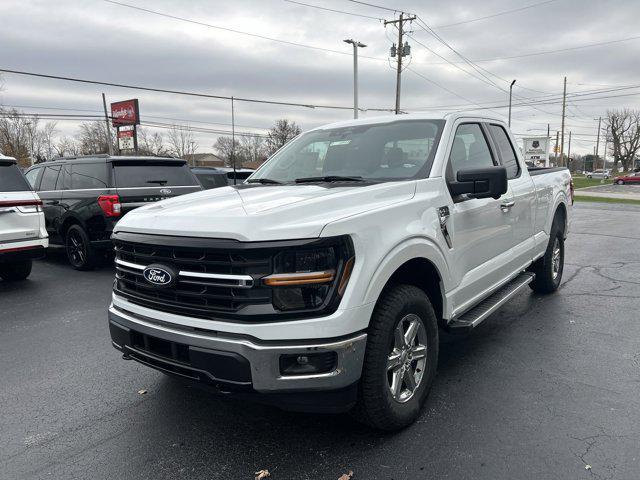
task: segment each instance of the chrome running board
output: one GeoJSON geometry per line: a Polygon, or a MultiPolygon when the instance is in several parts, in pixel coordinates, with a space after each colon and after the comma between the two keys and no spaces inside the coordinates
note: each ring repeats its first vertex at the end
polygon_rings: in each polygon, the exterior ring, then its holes
{"type": "Polygon", "coordinates": [[[534,280],[535,274],[528,272],[522,272],[519,275],[466,312],[448,322],[447,327],[451,332],[464,332],[473,329],[503,305],[534,280]]]}

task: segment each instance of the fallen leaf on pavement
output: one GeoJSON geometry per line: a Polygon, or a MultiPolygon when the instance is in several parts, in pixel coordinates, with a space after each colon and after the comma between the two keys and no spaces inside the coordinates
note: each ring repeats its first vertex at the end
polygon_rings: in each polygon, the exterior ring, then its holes
{"type": "Polygon", "coordinates": [[[353,471],[349,469],[348,473],[342,475],[337,479],[340,480],[351,480],[351,479],[353,476],[353,471]]]}
{"type": "Polygon", "coordinates": [[[140,395],[143,395],[147,393],[147,390],[145,389],[141,389],[136,392],[140,395]]]}
{"type": "Polygon", "coordinates": [[[257,472],[255,472],[255,480],[261,480],[265,478],[270,477],[270,474],[268,470],[264,469],[257,472]]]}
{"type": "Polygon", "coordinates": [[[591,465],[587,464],[586,466],[585,464],[585,468],[586,470],[590,470],[592,469],[591,465]]]}

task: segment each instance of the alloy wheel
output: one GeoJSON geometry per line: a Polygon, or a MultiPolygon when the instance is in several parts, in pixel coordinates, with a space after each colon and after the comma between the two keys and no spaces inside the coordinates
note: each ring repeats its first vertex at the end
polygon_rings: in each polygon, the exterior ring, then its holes
{"type": "Polygon", "coordinates": [[[427,337],[425,328],[421,319],[415,314],[409,314],[401,319],[394,330],[394,340],[387,361],[387,381],[389,390],[394,400],[400,403],[404,403],[410,400],[421,385],[427,361],[427,337]]]}

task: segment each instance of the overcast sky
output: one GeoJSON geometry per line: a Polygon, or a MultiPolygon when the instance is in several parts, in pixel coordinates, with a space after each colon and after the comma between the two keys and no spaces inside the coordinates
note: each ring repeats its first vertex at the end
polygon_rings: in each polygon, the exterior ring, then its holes
{"type": "MultiPolygon", "coordinates": [[[[268,40],[174,19],[99,0],[57,1],[1,0],[0,5],[0,68],[204,93],[317,104],[352,106],[352,48],[341,40],[351,37],[367,44],[360,57],[360,107],[392,108],[395,100],[395,71],[388,63],[388,50],[398,33],[393,26],[385,27],[378,18],[393,19],[397,13],[345,0],[299,0],[308,4],[373,17],[369,18],[317,9],[280,0],[238,0],[232,1],[122,0],[127,4],[220,27],[336,51],[341,54],[268,40]]],[[[637,107],[640,102],[640,38],[573,50],[588,44],[616,41],[639,35],[640,1],[619,1],[459,0],[455,1],[371,0],[375,4],[414,13],[460,54],[480,65],[475,70],[423,28],[423,23],[408,25],[412,50],[410,69],[403,74],[402,109],[411,112],[435,107],[458,108],[497,105],[494,111],[506,116],[509,80],[516,79],[514,105],[524,97],[547,98],[535,106],[513,107],[513,131],[519,135],[545,134],[549,122],[553,133],[560,127],[562,82],[566,74],[569,94],[635,85],[639,87],[575,97],[567,105],[567,129],[573,132],[572,152],[589,153],[594,149],[597,118],[609,108],[637,107]],[[422,43],[454,65],[416,43],[422,43]],[[532,55],[566,48],[570,51],[532,55]],[[613,95],[618,97],[602,99],[588,98],[613,95]],[[446,88],[430,83],[419,74],[446,88]]],[[[100,114],[102,106],[100,93],[105,91],[108,101],[140,98],[141,119],[227,130],[231,120],[229,102],[3,74],[0,103],[30,112],[63,113],[49,108],[78,109],[77,113],[100,114]]],[[[351,118],[353,112],[243,103],[236,102],[236,122],[239,130],[260,132],[279,118],[293,119],[305,129],[333,121],[351,118]]],[[[198,133],[199,152],[211,151],[217,134],[198,133]]],[[[78,122],[58,121],[60,135],[74,135],[78,122]]]]}

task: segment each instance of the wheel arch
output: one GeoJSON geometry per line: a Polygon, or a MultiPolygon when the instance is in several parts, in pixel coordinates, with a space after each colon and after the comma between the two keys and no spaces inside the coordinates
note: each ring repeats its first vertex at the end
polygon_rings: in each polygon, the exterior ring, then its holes
{"type": "Polygon", "coordinates": [[[442,319],[447,309],[445,292],[449,289],[451,280],[447,273],[448,271],[447,265],[444,255],[433,242],[415,238],[395,248],[381,263],[373,276],[366,293],[366,302],[377,302],[386,288],[391,285],[404,283],[416,286],[425,292],[432,303],[438,319],[442,319]]]}

